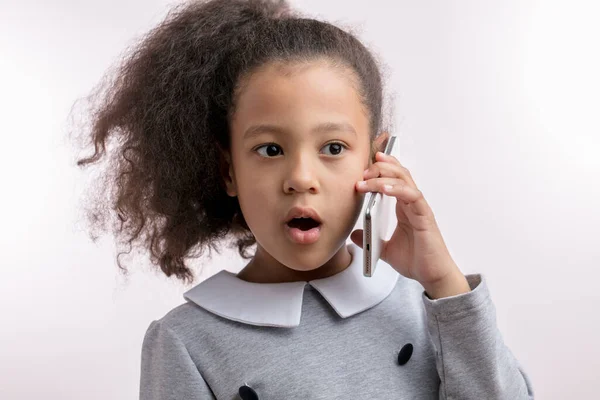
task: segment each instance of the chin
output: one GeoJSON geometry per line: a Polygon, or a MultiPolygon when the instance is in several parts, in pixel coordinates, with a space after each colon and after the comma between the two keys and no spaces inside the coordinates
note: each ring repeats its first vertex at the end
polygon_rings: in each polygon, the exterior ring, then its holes
{"type": "Polygon", "coordinates": [[[331,258],[329,258],[322,256],[318,256],[314,254],[310,254],[300,258],[295,257],[293,258],[288,256],[284,259],[282,263],[288,268],[295,271],[302,272],[308,272],[313,271],[319,268],[331,258]]]}
{"type": "Polygon", "coordinates": [[[282,264],[295,271],[302,272],[307,272],[317,270],[333,258],[338,252],[342,246],[345,246],[346,241],[342,239],[339,245],[327,245],[326,248],[308,248],[298,251],[298,249],[290,250],[286,251],[284,255],[281,259],[282,264]],[[297,256],[295,257],[290,257],[294,252],[297,256]]]}

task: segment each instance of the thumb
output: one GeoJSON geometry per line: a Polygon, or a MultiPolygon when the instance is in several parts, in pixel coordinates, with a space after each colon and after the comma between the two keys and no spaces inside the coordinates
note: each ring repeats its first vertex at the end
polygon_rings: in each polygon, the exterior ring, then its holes
{"type": "Polygon", "coordinates": [[[363,231],[362,229],[358,229],[358,230],[353,231],[350,236],[350,238],[354,244],[355,244],[361,248],[362,250],[363,246],[363,231]]]}

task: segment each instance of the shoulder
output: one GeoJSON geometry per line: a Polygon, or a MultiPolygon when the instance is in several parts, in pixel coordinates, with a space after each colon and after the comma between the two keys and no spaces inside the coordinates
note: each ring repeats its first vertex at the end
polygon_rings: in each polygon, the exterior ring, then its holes
{"type": "Polygon", "coordinates": [[[175,337],[185,343],[191,338],[198,339],[205,335],[209,335],[224,328],[227,322],[219,318],[193,303],[188,301],[175,307],[162,317],[151,322],[147,330],[146,336],[151,332],[165,332],[175,337]]]}

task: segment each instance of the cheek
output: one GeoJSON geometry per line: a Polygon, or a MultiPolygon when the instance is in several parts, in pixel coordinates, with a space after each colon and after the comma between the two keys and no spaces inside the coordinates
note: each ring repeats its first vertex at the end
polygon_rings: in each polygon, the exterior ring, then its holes
{"type": "Polygon", "coordinates": [[[273,193],[274,185],[274,179],[270,179],[267,175],[256,174],[250,171],[240,174],[237,184],[237,187],[240,195],[248,199],[255,198],[259,202],[270,193],[273,193]]]}
{"type": "Polygon", "coordinates": [[[256,228],[256,222],[263,221],[267,215],[271,214],[276,204],[275,200],[271,194],[274,193],[273,180],[263,177],[259,177],[247,172],[237,175],[238,180],[237,184],[238,198],[242,212],[250,228],[256,228]]]}
{"type": "Polygon", "coordinates": [[[362,174],[364,169],[360,168],[358,169],[354,168],[353,170],[347,169],[339,174],[332,176],[324,189],[333,204],[346,205],[355,203],[359,199],[361,194],[356,189],[356,182],[362,179],[362,174]]]}

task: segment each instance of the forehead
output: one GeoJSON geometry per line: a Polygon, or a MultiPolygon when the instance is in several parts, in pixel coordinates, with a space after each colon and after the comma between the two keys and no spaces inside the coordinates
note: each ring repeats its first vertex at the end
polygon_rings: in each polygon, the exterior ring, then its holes
{"type": "Polygon", "coordinates": [[[311,63],[273,63],[263,66],[242,80],[236,101],[235,112],[232,119],[233,130],[257,123],[292,123],[296,126],[302,126],[309,123],[348,123],[354,126],[356,131],[368,129],[368,115],[361,101],[357,90],[358,84],[355,74],[349,69],[333,65],[327,62],[313,62],[311,63]]]}

